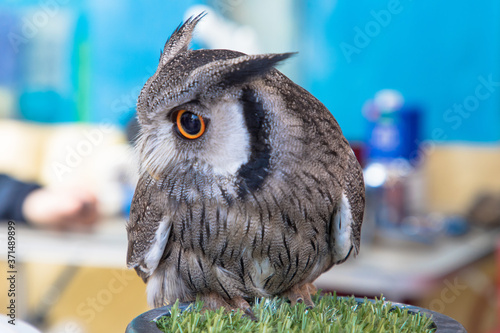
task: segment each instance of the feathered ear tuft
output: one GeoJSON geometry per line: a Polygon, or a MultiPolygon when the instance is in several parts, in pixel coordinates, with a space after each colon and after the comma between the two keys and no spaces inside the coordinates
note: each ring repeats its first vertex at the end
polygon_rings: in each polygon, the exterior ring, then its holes
{"type": "Polygon", "coordinates": [[[195,84],[203,83],[205,86],[215,84],[236,84],[244,82],[254,77],[265,73],[282,61],[297,53],[281,53],[278,54],[245,55],[230,59],[224,60],[218,60],[207,64],[197,69],[191,73],[191,82],[195,84]]]}
{"type": "Polygon", "coordinates": [[[166,43],[164,47],[163,52],[160,57],[160,66],[163,66],[170,61],[173,57],[179,53],[184,52],[188,50],[189,44],[192,38],[192,34],[196,26],[199,22],[206,14],[206,12],[202,12],[196,16],[192,16],[185,22],[177,27],[170,37],[166,43]]]}

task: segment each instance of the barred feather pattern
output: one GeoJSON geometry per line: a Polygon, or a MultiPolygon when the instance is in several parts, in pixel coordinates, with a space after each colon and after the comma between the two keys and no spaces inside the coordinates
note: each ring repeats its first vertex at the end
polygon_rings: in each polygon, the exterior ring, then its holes
{"type": "Polygon", "coordinates": [[[177,301],[192,301],[201,295],[214,298],[214,304],[223,305],[239,299],[250,301],[253,297],[284,295],[315,280],[322,272],[358,253],[364,206],[364,185],[361,169],[337,122],[324,105],[273,67],[291,54],[250,56],[227,50],[187,50],[189,39],[176,35],[182,33],[190,36],[199,17],[178,28],[167,45],[157,72],[145,85],[138,102],[138,116],[142,131],[138,149],[141,161],[141,174],[134,196],[127,228],[129,243],[127,262],[147,284],[148,302],[155,307],[177,301]],[[199,140],[181,141],[172,130],[172,124],[164,119],[180,105],[188,105],[210,120],[206,133],[199,140]]]}
{"type": "MultiPolygon", "coordinates": [[[[318,276],[337,262],[341,262],[346,258],[336,258],[334,251],[335,239],[331,231],[334,218],[338,212],[342,191],[347,187],[348,199],[357,210],[354,217],[357,223],[353,228],[352,241],[357,254],[364,201],[362,179],[357,162],[335,121],[321,104],[307,96],[303,99],[283,99],[280,104],[297,113],[287,115],[286,120],[293,127],[293,117],[300,119],[300,126],[286,137],[286,147],[273,147],[280,152],[271,158],[270,173],[262,187],[248,193],[243,198],[237,197],[238,181],[236,177],[215,177],[208,166],[191,161],[176,162],[162,171],[162,178],[156,180],[145,171],[138,185],[132,206],[131,218],[139,223],[146,208],[156,207],[159,215],[167,215],[172,222],[170,237],[157,269],[153,272],[150,302],[156,307],[175,300],[192,301],[197,295],[214,291],[228,298],[239,296],[249,299],[262,296],[278,295],[295,285],[314,281],[318,276]],[[182,285],[167,282],[173,279],[183,280],[182,285]],[[317,112],[299,113],[307,107],[317,112]],[[336,142],[338,146],[332,148],[332,142],[336,142]],[[290,109],[290,102],[296,107],[290,109]]],[[[281,95],[287,97],[283,88],[300,89],[283,76],[274,73],[281,81],[270,86],[281,86],[281,95]]],[[[281,133],[277,132],[270,136],[279,144],[281,133]]],[[[262,89],[269,94],[275,89],[262,89]]],[[[284,121],[276,118],[274,122],[284,121]]]]}

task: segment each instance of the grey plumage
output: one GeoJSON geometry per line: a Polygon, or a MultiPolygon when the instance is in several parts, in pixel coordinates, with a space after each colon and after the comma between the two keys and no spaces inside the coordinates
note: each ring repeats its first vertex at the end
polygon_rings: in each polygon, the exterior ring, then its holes
{"type": "Polygon", "coordinates": [[[132,204],[130,219],[127,225],[129,243],[127,262],[148,285],[148,302],[155,307],[174,300],[191,301],[199,297],[210,307],[241,308],[249,313],[248,301],[254,297],[280,295],[311,304],[312,282],[322,273],[334,265],[345,261],[351,253],[358,254],[364,207],[364,187],[361,169],[337,122],[325,106],[303,89],[272,67],[292,54],[247,55],[229,50],[188,50],[188,43],[201,15],[189,20],[175,31],[165,46],[157,71],[146,83],[139,97],[137,107],[140,126],[140,137],[137,149],[140,155],[141,173],[132,204]],[[198,122],[188,123],[198,129],[202,117],[205,128],[199,139],[185,138],[178,122],[185,109],[198,122]]]}

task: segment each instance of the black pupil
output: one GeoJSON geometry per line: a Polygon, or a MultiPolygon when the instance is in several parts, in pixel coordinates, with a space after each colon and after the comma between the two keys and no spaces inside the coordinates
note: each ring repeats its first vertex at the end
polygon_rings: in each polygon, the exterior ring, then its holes
{"type": "Polygon", "coordinates": [[[185,132],[191,135],[195,135],[199,133],[201,130],[201,126],[202,128],[201,122],[198,116],[190,112],[184,112],[181,116],[180,123],[182,127],[185,132]]]}

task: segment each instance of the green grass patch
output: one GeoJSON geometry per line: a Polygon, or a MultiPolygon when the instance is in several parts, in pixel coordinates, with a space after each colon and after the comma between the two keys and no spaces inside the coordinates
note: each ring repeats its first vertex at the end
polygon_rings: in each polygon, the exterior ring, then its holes
{"type": "Polygon", "coordinates": [[[226,313],[222,310],[201,312],[203,304],[197,301],[189,310],[182,312],[176,302],[171,309],[171,316],[164,316],[158,319],[157,324],[158,328],[164,332],[180,332],[184,333],[205,332],[215,333],[236,332],[240,333],[249,332],[269,333],[302,332],[335,332],[341,333],[368,332],[379,333],[392,332],[396,333],[433,332],[432,325],[432,320],[424,315],[411,313],[398,307],[393,307],[390,302],[386,302],[382,299],[376,299],[374,303],[366,300],[362,303],[358,303],[354,297],[348,298],[337,297],[336,295],[326,295],[321,298],[317,295],[313,299],[317,307],[308,310],[304,304],[298,304],[292,308],[287,301],[278,298],[270,299],[257,299],[252,309],[259,321],[254,322],[244,316],[241,311],[226,313]]]}

